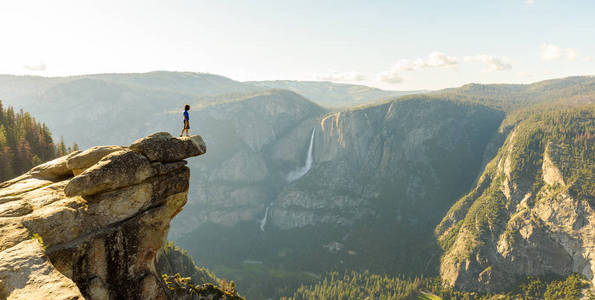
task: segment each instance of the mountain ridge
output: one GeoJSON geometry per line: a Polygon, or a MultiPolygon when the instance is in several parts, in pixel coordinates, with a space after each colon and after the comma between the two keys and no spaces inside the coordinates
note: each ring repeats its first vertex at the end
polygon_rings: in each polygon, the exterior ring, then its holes
{"type": "Polygon", "coordinates": [[[593,174],[594,170],[593,143],[595,105],[590,105],[572,109],[553,112],[537,113],[515,126],[496,156],[487,166],[474,189],[453,206],[436,229],[436,233],[445,252],[441,266],[441,276],[448,284],[464,290],[500,291],[514,284],[514,275],[541,275],[552,273],[566,276],[573,272],[581,273],[593,281],[594,250],[593,237],[595,224],[593,174]]]}
{"type": "Polygon", "coordinates": [[[278,88],[291,90],[299,94],[301,94],[325,107],[333,109],[340,109],[356,105],[370,104],[371,101],[375,102],[383,99],[411,94],[418,94],[428,92],[424,90],[410,91],[400,91],[384,90],[377,88],[354,84],[338,83],[327,81],[309,81],[287,80],[275,80],[273,81],[246,81],[246,83],[261,87],[278,88]]]}
{"type": "MultiPolygon", "coordinates": [[[[209,143],[210,153],[201,160],[188,163],[193,175],[188,204],[172,223],[171,238],[227,278],[246,273],[252,262],[260,262],[259,267],[275,275],[279,269],[303,280],[305,272],[317,275],[330,270],[356,269],[365,266],[373,272],[431,276],[439,275],[440,255],[456,242],[460,218],[477,216],[467,211],[475,200],[489,196],[485,191],[494,180],[485,181],[485,171],[499,173],[490,161],[507,151],[504,147],[516,127],[530,128],[540,122],[533,116],[554,113],[563,108],[573,109],[595,101],[592,77],[574,77],[526,85],[470,85],[454,90],[398,97],[339,110],[327,109],[297,93],[285,90],[261,90],[211,96],[188,96],[151,89],[136,89],[128,85],[117,85],[123,89],[106,90],[115,83],[101,79],[90,79],[86,88],[54,95],[45,99],[64,103],[65,117],[59,120],[72,136],[85,138],[83,147],[100,139],[115,144],[127,144],[136,136],[160,129],[175,133],[180,131],[182,104],[191,103],[191,132],[200,132],[209,143]],[[293,181],[287,179],[289,174],[306,166],[310,156],[312,163],[304,175],[293,181]],[[449,207],[453,210],[454,221],[440,225],[440,220],[450,218],[449,207]],[[91,136],[85,128],[93,128],[91,136]]],[[[445,259],[444,268],[454,282],[467,282],[463,289],[488,291],[489,283],[476,284],[479,274],[489,266],[481,262],[467,272],[457,269],[454,260],[445,259]]],[[[243,276],[238,285],[249,289],[245,295],[263,297],[287,295],[274,288],[259,289],[264,285],[251,276],[243,276]]],[[[545,149],[540,150],[520,160],[542,167],[545,149]]],[[[508,279],[513,277],[494,267],[481,276],[508,279]]],[[[457,249],[468,242],[491,243],[489,237],[463,238],[462,234],[457,249]]],[[[290,286],[300,286],[293,279],[277,280],[271,275],[269,282],[285,282],[290,286]]],[[[567,163],[551,158],[551,162],[561,171],[567,163]]],[[[515,259],[515,240],[506,243],[515,259]]],[[[537,130],[537,136],[550,132],[547,126],[537,130]]],[[[588,186],[582,183],[571,187],[579,190],[588,186]]],[[[486,247],[486,251],[498,251],[497,247],[486,247]]],[[[533,184],[536,177],[530,175],[528,180],[533,184]]],[[[537,213],[529,209],[528,216],[537,213]]],[[[562,259],[560,265],[570,260],[562,259]]]]}

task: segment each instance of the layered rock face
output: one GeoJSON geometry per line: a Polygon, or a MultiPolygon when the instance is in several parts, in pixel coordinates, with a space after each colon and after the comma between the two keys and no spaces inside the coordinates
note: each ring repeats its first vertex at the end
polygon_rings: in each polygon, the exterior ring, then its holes
{"type": "Polygon", "coordinates": [[[454,205],[437,228],[436,232],[445,251],[440,270],[441,276],[446,283],[459,289],[485,292],[505,290],[515,284],[519,276],[533,275],[537,276],[549,274],[568,275],[573,272],[582,274],[590,280],[594,281],[595,265],[595,191],[593,187],[593,171],[595,167],[595,157],[593,153],[594,139],[586,133],[594,127],[593,109],[578,109],[575,113],[543,114],[521,122],[511,133],[495,158],[489,163],[474,189],[454,205]]]}
{"type": "MultiPolygon", "coordinates": [[[[251,95],[236,101],[213,105],[194,112],[197,124],[208,140],[211,154],[203,160],[189,164],[194,175],[190,192],[191,201],[186,208],[174,222],[172,237],[176,238],[207,223],[229,226],[242,222],[251,222],[262,217],[266,207],[274,198],[280,187],[286,184],[284,176],[296,164],[280,164],[270,158],[271,148],[283,137],[297,127],[311,129],[316,122],[315,118],[323,114],[324,110],[301,96],[289,91],[274,90],[251,95]]],[[[302,139],[289,142],[294,146],[301,145],[302,139]]]]}
{"type": "Polygon", "coordinates": [[[180,211],[186,202],[190,174],[184,159],[206,153],[206,147],[201,137],[175,138],[166,133],[157,133],[137,141],[128,147],[112,146],[94,147],[82,152],[78,151],[39,166],[19,177],[0,184],[0,298],[21,299],[167,299],[158,270],[154,267],[168,233],[170,220],[180,211]]]}
{"type": "MultiPolygon", "coordinates": [[[[272,207],[271,222],[277,227],[286,229],[325,224],[350,226],[363,220],[381,217],[413,224],[436,224],[451,204],[470,186],[481,163],[481,156],[489,138],[501,121],[502,114],[482,106],[468,106],[446,101],[431,101],[413,99],[360,109],[328,114],[315,123],[314,162],[311,170],[301,178],[285,186],[277,196],[272,207]]],[[[271,157],[283,161],[291,161],[302,155],[305,147],[294,147],[291,152],[288,145],[291,139],[308,139],[311,128],[299,128],[277,143],[271,157]]]]}
{"type": "Polygon", "coordinates": [[[471,106],[444,101],[408,100],[330,114],[295,94],[283,91],[276,91],[239,102],[227,103],[200,110],[198,118],[209,123],[219,120],[219,126],[203,128],[214,136],[208,140],[217,153],[192,166],[199,177],[190,189],[193,201],[174,223],[184,224],[176,227],[175,239],[207,223],[231,226],[244,222],[262,220],[269,205],[269,219],[266,226],[288,229],[322,224],[351,225],[363,219],[376,216],[378,211],[384,211],[397,218],[414,222],[430,221],[433,227],[452,203],[468,189],[479,169],[484,148],[503,117],[502,113],[482,106],[471,106]],[[291,181],[287,175],[305,166],[313,130],[313,162],[311,170],[301,178],[291,181]]]}

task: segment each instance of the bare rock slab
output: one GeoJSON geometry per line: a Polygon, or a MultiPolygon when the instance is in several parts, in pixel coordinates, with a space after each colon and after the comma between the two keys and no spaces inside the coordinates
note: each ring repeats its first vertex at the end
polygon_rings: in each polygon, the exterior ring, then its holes
{"type": "Polygon", "coordinates": [[[0,183],[0,299],[160,299],[168,299],[160,274],[155,265],[167,236],[171,219],[181,211],[187,200],[190,171],[184,158],[199,155],[207,151],[201,137],[177,138],[161,133],[140,140],[135,151],[127,147],[115,146],[100,146],[76,152],[41,165],[17,178],[0,183]]]}
{"type": "Polygon", "coordinates": [[[75,151],[67,155],[59,158],[58,158],[35,167],[28,172],[31,176],[38,177],[54,179],[64,176],[72,176],[72,171],[67,167],[67,163],[70,158],[80,153],[80,151],[75,151]]]}
{"type": "Polygon", "coordinates": [[[95,146],[75,155],[70,157],[67,161],[67,168],[71,170],[78,169],[86,169],[95,164],[105,156],[113,152],[119,151],[125,149],[120,146],[95,146]]]}
{"type": "Polygon", "coordinates": [[[206,145],[201,137],[197,135],[190,137],[184,137],[176,138],[165,132],[159,132],[143,138],[139,139],[130,145],[129,148],[144,155],[152,162],[157,161],[164,162],[170,162],[179,161],[186,158],[201,155],[206,152],[206,145]]]}
{"type": "Polygon", "coordinates": [[[128,150],[121,150],[110,154],[104,157],[97,163],[72,179],[66,186],[64,190],[65,194],[70,197],[79,195],[81,196],[94,194],[105,191],[112,190],[122,187],[137,184],[154,175],[154,171],[149,161],[142,155],[136,152],[128,150]]]}
{"type": "Polygon", "coordinates": [[[0,298],[13,300],[46,299],[66,300],[85,299],[76,284],[71,280],[56,270],[46,255],[45,251],[37,241],[33,240],[27,240],[15,246],[0,253],[0,280],[3,284],[0,290],[0,298]]]}

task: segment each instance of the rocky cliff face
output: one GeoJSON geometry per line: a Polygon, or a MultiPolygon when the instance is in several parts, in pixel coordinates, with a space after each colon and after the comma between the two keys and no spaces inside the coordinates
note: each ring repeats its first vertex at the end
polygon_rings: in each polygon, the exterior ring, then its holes
{"type": "Polygon", "coordinates": [[[537,114],[516,126],[494,159],[489,163],[474,189],[453,206],[436,230],[445,253],[441,265],[440,273],[446,283],[459,289],[481,291],[502,291],[514,284],[518,276],[554,274],[567,275],[573,272],[582,274],[590,280],[594,280],[595,266],[595,194],[593,176],[595,160],[593,149],[594,110],[592,106],[567,112],[537,114]]]}
{"type": "Polygon", "coordinates": [[[188,138],[172,138],[168,133],[158,133],[136,141],[128,147],[112,146],[94,147],[82,152],[78,151],[39,166],[22,176],[0,184],[0,298],[20,299],[167,299],[156,263],[167,235],[170,221],[186,204],[190,173],[184,158],[205,154],[206,146],[199,135],[188,138]]]}
{"type": "MultiPolygon", "coordinates": [[[[436,224],[454,200],[470,186],[481,162],[481,156],[489,138],[501,121],[502,114],[482,106],[468,106],[446,101],[413,99],[360,109],[329,114],[320,118],[318,123],[313,126],[315,130],[313,167],[306,175],[284,187],[272,204],[271,223],[283,229],[288,229],[320,224],[345,225],[349,226],[369,218],[387,217],[388,219],[413,224],[436,224]]],[[[290,161],[294,159],[294,152],[287,151],[286,140],[308,140],[309,128],[299,128],[277,143],[272,158],[290,161]]],[[[304,147],[295,147],[298,156],[304,147]]]]}
{"type": "MultiPolygon", "coordinates": [[[[363,265],[381,272],[437,272],[439,246],[434,242],[433,230],[450,206],[471,187],[480,168],[486,144],[502,120],[504,113],[482,106],[420,97],[340,112],[328,113],[298,96],[284,99],[260,96],[242,102],[221,104],[201,111],[198,119],[220,118],[220,126],[200,129],[217,136],[209,139],[210,155],[196,165],[200,192],[191,193],[192,201],[174,222],[177,234],[173,240],[196,256],[207,260],[212,268],[222,264],[240,265],[245,261],[260,261],[266,266],[274,264],[314,272],[322,272],[331,268],[357,268],[363,265]],[[335,254],[328,245],[345,244],[345,250],[335,254]],[[284,115],[274,119],[269,111],[284,115]],[[254,132],[242,128],[253,123],[250,127],[254,132]]],[[[248,283],[239,281],[240,288],[248,283]]],[[[223,276],[233,275],[219,272],[223,276]]]]}
{"type": "MultiPolygon", "coordinates": [[[[198,130],[205,133],[205,138],[209,140],[211,154],[203,160],[189,165],[194,174],[190,192],[192,201],[188,205],[186,210],[173,222],[178,225],[173,233],[174,239],[207,223],[231,226],[243,222],[253,222],[262,217],[268,204],[272,201],[281,186],[286,184],[284,177],[295,165],[287,163],[282,165],[270,157],[271,148],[289,132],[305,123],[313,124],[315,118],[324,113],[323,109],[295,93],[287,91],[272,90],[246,96],[234,101],[208,106],[193,113],[198,130]]],[[[288,147],[296,146],[303,141],[299,140],[290,142],[288,147]]]]}
{"type": "Polygon", "coordinates": [[[231,226],[244,222],[262,221],[268,205],[270,210],[266,226],[288,229],[320,224],[351,225],[367,217],[374,217],[379,210],[391,214],[393,218],[436,224],[450,205],[470,186],[481,163],[481,156],[487,142],[503,117],[502,113],[485,107],[459,104],[453,102],[413,99],[337,113],[326,114],[324,110],[293,93],[284,91],[273,91],[255,95],[250,99],[218,105],[201,110],[197,118],[208,125],[218,120],[218,125],[211,127],[199,126],[214,137],[208,140],[217,153],[192,166],[200,178],[192,187],[198,190],[192,194],[193,201],[176,221],[176,238],[207,223],[231,226]],[[313,133],[313,164],[308,174],[294,181],[288,175],[304,167],[306,163],[313,133]]]}

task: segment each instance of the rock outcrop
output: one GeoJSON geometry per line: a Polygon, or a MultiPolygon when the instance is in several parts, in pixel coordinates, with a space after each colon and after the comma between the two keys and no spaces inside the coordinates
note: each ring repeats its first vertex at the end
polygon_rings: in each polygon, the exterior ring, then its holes
{"type": "Polygon", "coordinates": [[[458,289],[485,292],[495,292],[507,290],[524,276],[540,276],[551,274],[566,276],[573,272],[582,274],[595,284],[595,195],[593,173],[595,168],[594,139],[585,133],[595,127],[594,109],[584,108],[573,112],[541,113],[523,121],[515,127],[496,156],[486,167],[475,188],[452,207],[436,230],[445,253],[441,261],[440,273],[444,282],[458,289]]]}
{"type": "Polygon", "coordinates": [[[160,273],[155,266],[167,236],[170,221],[186,204],[190,173],[183,159],[205,153],[206,147],[201,137],[175,138],[166,133],[158,133],[134,142],[130,147],[110,146],[95,147],[82,152],[78,151],[36,167],[22,176],[0,184],[0,298],[21,299],[167,299],[160,273]]]}

